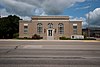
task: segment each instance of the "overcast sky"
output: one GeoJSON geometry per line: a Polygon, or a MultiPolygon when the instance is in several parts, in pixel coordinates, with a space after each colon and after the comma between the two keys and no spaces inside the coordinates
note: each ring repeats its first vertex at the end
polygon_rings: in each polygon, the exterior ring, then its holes
{"type": "Polygon", "coordinates": [[[91,25],[100,26],[100,0],[0,0],[0,15],[3,16],[14,15],[14,14],[19,16],[24,19],[29,19],[33,16],[36,15],[40,16],[51,15],[63,15],[70,16],[71,19],[76,20],[81,20],[79,19],[83,20],[83,27],[86,27],[87,25],[86,19],[88,14],[90,14],[90,23],[91,25]]]}

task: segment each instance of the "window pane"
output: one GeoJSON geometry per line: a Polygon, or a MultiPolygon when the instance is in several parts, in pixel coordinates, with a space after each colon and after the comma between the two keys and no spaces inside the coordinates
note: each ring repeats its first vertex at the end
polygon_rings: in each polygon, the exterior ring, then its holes
{"type": "Polygon", "coordinates": [[[77,30],[73,30],[73,34],[77,34],[77,30]]]}
{"type": "Polygon", "coordinates": [[[42,23],[38,23],[37,26],[37,31],[39,34],[42,33],[42,23]]]}
{"type": "Polygon", "coordinates": [[[24,29],[24,33],[28,33],[28,29],[24,29]]]}
{"type": "Polygon", "coordinates": [[[53,24],[51,23],[49,23],[48,26],[48,28],[53,28],[53,24]]]}
{"type": "Polygon", "coordinates": [[[64,25],[61,23],[59,23],[58,26],[58,33],[60,34],[64,34],[64,25]]]}
{"type": "Polygon", "coordinates": [[[24,26],[24,29],[28,28],[28,26],[24,26]]]}
{"type": "Polygon", "coordinates": [[[28,26],[24,26],[24,33],[28,33],[28,26]]]}
{"type": "Polygon", "coordinates": [[[73,26],[73,29],[77,29],[77,26],[73,26]]]}
{"type": "Polygon", "coordinates": [[[77,26],[73,26],[73,34],[77,34],[77,26]]]}

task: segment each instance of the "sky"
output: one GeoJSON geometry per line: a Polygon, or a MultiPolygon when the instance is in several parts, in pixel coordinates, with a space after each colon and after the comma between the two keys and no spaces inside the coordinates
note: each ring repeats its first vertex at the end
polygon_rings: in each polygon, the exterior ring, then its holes
{"type": "Polygon", "coordinates": [[[82,25],[84,26],[82,27],[87,27],[88,23],[87,22],[88,15],[89,17],[89,25],[92,26],[100,26],[100,0],[0,0],[0,13],[1,17],[4,17],[10,15],[16,15],[20,17],[25,20],[30,20],[32,16],[46,16],[53,15],[68,16],[72,19],[70,20],[81,20],[83,21],[82,25]]]}

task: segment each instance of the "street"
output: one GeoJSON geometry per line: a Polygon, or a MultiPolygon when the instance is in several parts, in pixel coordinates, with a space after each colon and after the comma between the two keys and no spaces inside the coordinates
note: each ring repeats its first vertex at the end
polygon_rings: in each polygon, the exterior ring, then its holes
{"type": "Polygon", "coordinates": [[[43,40],[44,41],[40,40],[41,41],[35,40],[36,41],[30,40],[0,40],[0,67],[100,67],[100,41],[61,41],[57,40],[53,41],[43,40]]]}

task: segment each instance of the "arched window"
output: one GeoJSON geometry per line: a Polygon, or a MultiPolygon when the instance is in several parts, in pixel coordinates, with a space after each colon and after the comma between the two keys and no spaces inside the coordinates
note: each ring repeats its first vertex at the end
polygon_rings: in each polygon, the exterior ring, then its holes
{"type": "Polygon", "coordinates": [[[51,23],[49,23],[48,26],[48,28],[53,28],[53,24],[51,23]]]}
{"type": "Polygon", "coordinates": [[[43,28],[42,23],[38,23],[37,26],[37,31],[39,34],[42,33],[43,28]]]}
{"type": "Polygon", "coordinates": [[[58,33],[60,34],[64,34],[64,27],[63,23],[59,23],[58,26],[58,33]]]}

